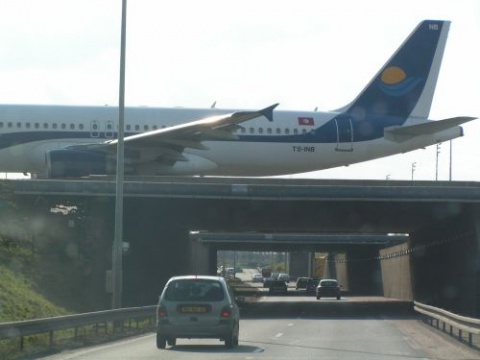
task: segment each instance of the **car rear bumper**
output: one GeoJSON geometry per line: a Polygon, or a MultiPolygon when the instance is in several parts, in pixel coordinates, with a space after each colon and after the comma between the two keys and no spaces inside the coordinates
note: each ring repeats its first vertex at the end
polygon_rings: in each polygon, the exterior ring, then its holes
{"type": "Polygon", "coordinates": [[[232,332],[234,328],[234,323],[227,323],[229,324],[208,325],[202,326],[180,325],[164,324],[160,324],[157,328],[157,334],[166,338],[213,338],[224,339],[229,337],[232,332]]]}
{"type": "Polygon", "coordinates": [[[324,290],[318,291],[317,289],[317,295],[319,296],[326,297],[324,296],[331,297],[336,297],[341,296],[341,291],[337,290],[324,290]]]}

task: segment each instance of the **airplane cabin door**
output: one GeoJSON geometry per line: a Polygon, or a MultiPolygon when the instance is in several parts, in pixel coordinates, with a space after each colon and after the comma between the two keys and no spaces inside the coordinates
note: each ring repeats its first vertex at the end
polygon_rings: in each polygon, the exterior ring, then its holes
{"type": "Polygon", "coordinates": [[[92,120],[90,124],[90,137],[94,138],[98,138],[99,136],[99,124],[97,120],[92,120]]]}
{"type": "Polygon", "coordinates": [[[352,121],[350,117],[346,116],[340,116],[335,118],[335,122],[337,131],[337,141],[335,149],[337,151],[345,151],[349,152],[353,151],[353,145],[354,135],[352,121]]]}
{"type": "Polygon", "coordinates": [[[110,139],[114,137],[114,130],[115,128],[113,123],[111,120],[107,120],[105,124],[105,138],[106,138],[110,139]]]}

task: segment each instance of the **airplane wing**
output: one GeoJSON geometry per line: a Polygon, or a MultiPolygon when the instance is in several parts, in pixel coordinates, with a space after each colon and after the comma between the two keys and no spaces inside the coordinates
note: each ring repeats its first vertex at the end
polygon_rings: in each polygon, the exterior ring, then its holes
{"type": "Polygon", "coordinates": [[[462,124],[476,119],[476,117],[455,117],[446,119],[419,124],[410,126],[400,127],[396,127],[386,128],[384,134],[385,138],[392,141],[399,142],[405,141],[412,137],[416,136],[436,133],[445,130],[462,124]]]}
{"type": "MultiPolygon", "coordinates": [[[[125,158],[136,159],[140,160],[139,152],[143,151],[152,154],[150,159],[143,159],[143,161],[151,161],[153,160],[171,164],[177,161],[184,161],[187,159],[181,155],[185,148],[189,148],[202,150],[206,148],[202,141],[209,139],[236,139],[236,135],[233,132],[239,128],[239,124],[252,119],[263,116],[267,118],[269,121],[273,121],[273,110],[279,104],[275,104],[261,110],[255,111],[240,111],[222,115],[214,116],[166,128],[149,131],[130,136],[124,137],[125,158]]],[[[114,154],[119,140],[115,139],[101,143],[93,144],[81,144],[69,146],[68,149],[85,151],[104,152],[114,154]]]]}

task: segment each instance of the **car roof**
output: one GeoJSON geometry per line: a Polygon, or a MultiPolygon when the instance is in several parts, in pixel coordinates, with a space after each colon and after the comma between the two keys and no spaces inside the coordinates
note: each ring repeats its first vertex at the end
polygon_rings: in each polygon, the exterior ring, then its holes
{"type": "Polygon", "coordinates": [[[200,275],[184,275],[182,276],[175,276],[170,278],[169,281],[180,280],[214,280],[224,282],[225,280],[224,278],[220,276],[200,275]]]}

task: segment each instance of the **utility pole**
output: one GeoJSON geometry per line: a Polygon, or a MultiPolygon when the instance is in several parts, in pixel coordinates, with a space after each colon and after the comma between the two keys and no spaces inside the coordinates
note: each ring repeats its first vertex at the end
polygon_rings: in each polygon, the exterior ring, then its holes
{"type": "Polygon", "coordinates": [[[112,309],[121,308],[122,290],[122,268],[123,246],[123,191],[124,169],[124,124],[125,102],[125,63],[126,31],[126,14],[127,0],[122,0],[121,40],[120,69],[119,102],[119,116],[117,148],[116,181],[115,221],[114,238],[112,253],[112,309]]]}
{"type": "Polygon", "coordinates": [[[414,174],[416,167],[416,162],[413,162],[411,165],[411,179],[413,182],[414,178],[414,174]]]}

